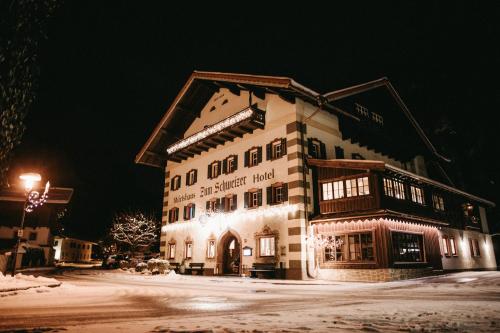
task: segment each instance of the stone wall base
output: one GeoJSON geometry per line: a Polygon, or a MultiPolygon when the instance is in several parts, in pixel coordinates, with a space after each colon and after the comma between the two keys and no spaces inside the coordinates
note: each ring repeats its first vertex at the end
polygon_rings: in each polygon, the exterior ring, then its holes
{"type": "Polygon", "coordinates": [[[326,280],[345,281],[370,282],[382,282],[409,279],[433,275],[438,274],[431,268],[385,268],[383,269],[320,269],[318,273],[318,278],[326,280]]]}

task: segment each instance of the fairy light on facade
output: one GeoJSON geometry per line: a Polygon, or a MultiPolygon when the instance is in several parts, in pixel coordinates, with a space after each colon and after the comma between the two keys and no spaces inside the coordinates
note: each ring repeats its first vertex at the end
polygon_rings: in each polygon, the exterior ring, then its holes
{"type": "Polygon", "coordinates": [[[48,194],[50,186],[50,182],[47,182],[45,188],[44,192],[41,194],[37,191],[34,190],[30,191],[27,197],[27,201],[25,209],[25,211],[29,213],[39,206],[43,205],[47,200],[48,198],[48,194]]]}
{"type": "Polygon", "coordinates": [[[167,148],[167,153],[170,154],[174,153],[184,148],[202,140],[214,134],[218,133],[227,128],[232,126],[237,123],[250,118],[255,112],[250,108],[244,110],[239,112],[234,115],[227,118],[220,122],[208,127],[203,130],[192,135],[172,145],[167,148]]]}

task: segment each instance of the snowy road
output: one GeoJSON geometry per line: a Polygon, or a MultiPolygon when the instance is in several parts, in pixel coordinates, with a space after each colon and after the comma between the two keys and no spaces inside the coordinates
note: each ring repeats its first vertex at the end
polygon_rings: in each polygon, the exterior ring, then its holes
{"type": "Polygon", "coordinates": [[[260,280],[237,278],[174,276],[149,276],[94,270],[75,270],[54,277],[64,283],[58,288],[40,288],[0,295],[0,332],[17,329],[40,329],[44,332],[66,331],[75,332],[173,332],[194,330],[211,332],[248,331],[298,332],[303,331],[326,332],[344,332],[349,329],[376,332],[426,331],[445,332],[500,332],[500,272],[470,272],[401,282],[383,283],[334,283],[322,281],[304,281],[260,280]]]}

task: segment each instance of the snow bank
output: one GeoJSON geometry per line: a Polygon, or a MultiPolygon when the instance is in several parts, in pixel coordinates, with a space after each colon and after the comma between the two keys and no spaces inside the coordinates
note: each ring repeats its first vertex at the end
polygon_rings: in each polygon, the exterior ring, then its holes
{"type": "Polygon", "coordinates": [[[19,273],[13,277],[9,275],[3,275],[0,271],[0,292],[5,292],[19,290],[23,290],[31,288],[35,288],[44,286],[47,287],[53,287],[58,286],[62,283],[57,280],[52,278],[40,277],[42,276],[36,277],[32,275],[26,275],[19,273]]]}

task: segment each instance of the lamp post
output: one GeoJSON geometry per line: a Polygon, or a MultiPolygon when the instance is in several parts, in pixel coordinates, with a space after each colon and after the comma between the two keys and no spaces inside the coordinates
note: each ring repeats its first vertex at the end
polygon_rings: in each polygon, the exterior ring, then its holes
{"type": "Polygon", "coordinates": [[[19,248],[21,238],[23,235],[24,222],[26,213],[30,213],[37,207],[42,205],[47,199],[50,186],[50,182],[47,182],[43,194],[40,195],[40,193],[34,189],[35,184],[41,181],[41,176],[37,173],[26,173],[19,176],[19,177],[23,182],[25,194],[25,198],[22,213],[20,228],[17,233],[17,239],[15,248],[12,259],[12,270],[11,275],[14,277],[16,268],[17,260],[17,256],[19,248]]]}

